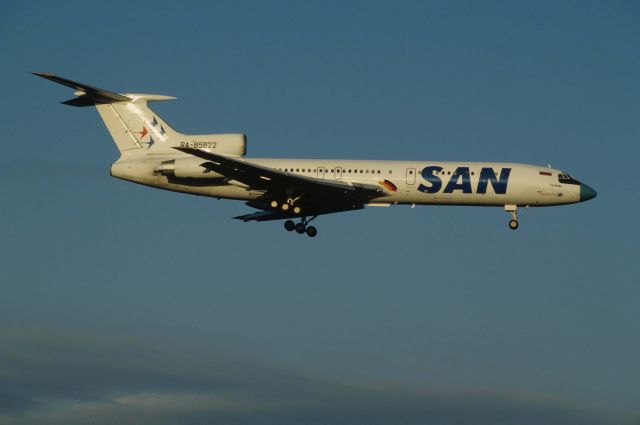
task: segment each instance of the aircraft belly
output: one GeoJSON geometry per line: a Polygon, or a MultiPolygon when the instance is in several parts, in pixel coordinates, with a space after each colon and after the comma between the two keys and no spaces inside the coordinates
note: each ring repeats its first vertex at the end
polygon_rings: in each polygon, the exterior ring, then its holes
{"type": "Polygon", "coordinates": [[[396,193],[390,196],[377,199],[376,202],[384,202],[404,204],[431,205],[461,205],[484,206],[502,206],[507,204],[526,205],[536,205],[538,198],[537,192],[533,188],[523,187],[514,187],[505,194],[487,193],[482,194],[472,193],[464,193],[461,191],[454,191],[450,193],[444,193],[441,191],[434,193],[427,193],[419,191],[415,188],[402,188],[396,193]]]}

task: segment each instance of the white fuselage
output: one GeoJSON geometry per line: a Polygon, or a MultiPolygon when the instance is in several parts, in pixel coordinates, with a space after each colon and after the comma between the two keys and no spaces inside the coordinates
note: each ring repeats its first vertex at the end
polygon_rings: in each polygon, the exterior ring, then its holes
{"type": "MultiPolygon", "coordinates": [[[[413,204],[475,205],[482,206],[548,206],[575,203],[581,200],[580,183],[562,183],[559,179],[561,171],[533,165],[510,163],[420,161],[310,159],[286,159],[242,158],[246,161],[296,175],[325,180],[376,185],[385,188],[385,194],[369,202],[374,205],[413,204]]],[[[178,158],[188,161],[205,162],[198,158],[158,155],[123,157],[112,165],[111,173],[114,177],[146,185],[169,190],[219,198],[250,200],[260,197],[263,193],[211,173],[204,178],[183,178],[171,179],[158,171],[164,162],[178,158]]]]}

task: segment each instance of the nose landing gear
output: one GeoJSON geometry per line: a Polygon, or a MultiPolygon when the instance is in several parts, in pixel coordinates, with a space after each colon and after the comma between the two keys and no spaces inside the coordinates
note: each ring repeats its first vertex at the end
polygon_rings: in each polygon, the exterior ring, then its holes
{"type": "Polygon", "coordinates": [[[509,221],[508,225],[511,230],[515,230],[519,227],[519,223],[517,219],[517,205],[505,205],[504,210],[512,215],[512,219],[509,221]]]}
{"type": "Polygon", "coordinates": [[[286,230],[290,232],[294,230],[299,234],[303,234],[305,233],[310,237],[315,237],[318,233],[317,229],[313,226],[307,226],[309,222],[316,218],[315,216],[307,220],[306,217],[303,217],[300,222],[296,224],[293,220],[289,220],[285,221],[284,226],[286,230]]]}

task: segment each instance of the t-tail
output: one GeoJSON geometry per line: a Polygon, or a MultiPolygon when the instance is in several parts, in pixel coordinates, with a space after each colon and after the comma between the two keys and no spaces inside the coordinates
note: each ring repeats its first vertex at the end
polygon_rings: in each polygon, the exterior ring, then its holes
{"type": "Polygon", "coordinates": [[[34,72],[32,74],[75,89],[75,97],[61,103],[66,105],[80,107],[95,106],[122,156],[146,154],[153,155],[176,154],[175,147],[193,147],[207,149],[224,155],[240,157],[246,155],[246,137],[242,134],[221,134],[189,135],[178,132],[148,106],[148,102],[155,101],[172,100],[176,97],[153,94],[127,93],[121,94],[98,88],[46,73],[34,72]]]}

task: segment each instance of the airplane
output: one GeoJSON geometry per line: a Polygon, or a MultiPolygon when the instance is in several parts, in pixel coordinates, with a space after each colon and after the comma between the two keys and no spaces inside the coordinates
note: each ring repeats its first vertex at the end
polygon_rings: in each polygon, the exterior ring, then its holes
{"type": "Polygon", "coordinates": [[[362,209],[367,206],[416,205],[500,206],[512,216],[507,225],[513,231],[519,227],[517,208],[564,205],[587,201],[597,196],[596,191],[563,171],[546,167],[517,163],[319,159],[246,158],[247,140],[245,134],[207,134],[191,135],[178,132],[148,106],[149,102],[172,100],[176,97],[153,94],[117,93],[73,81],[49,73],[33,72],[35,75],[75,89],[75,97],[61,103],[76,107],[95,106],[120,152],[120,157],[110,167],[111,176],[128,181],[160,189],[223,199],[241,200],[258,211],[234,217],[245,222],[256,221],[284,220],[285,230],[316,237],[318,231],[310,222],[321,215],[362,209]]]}

